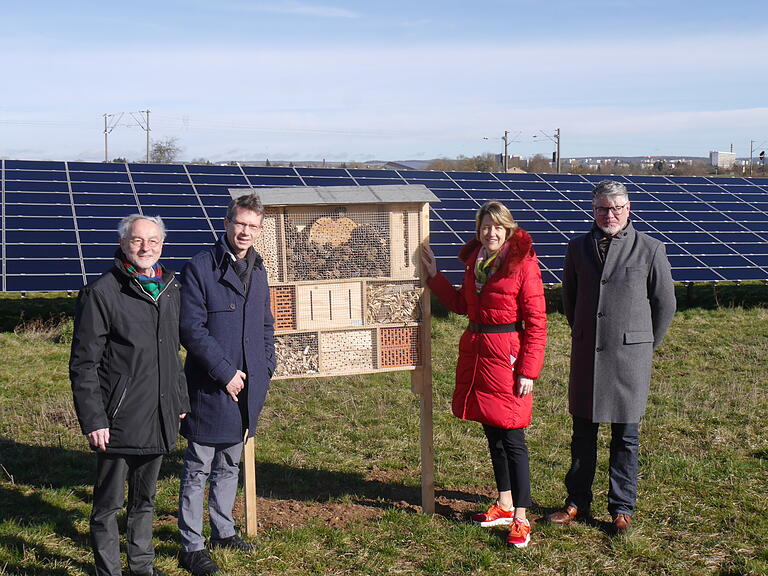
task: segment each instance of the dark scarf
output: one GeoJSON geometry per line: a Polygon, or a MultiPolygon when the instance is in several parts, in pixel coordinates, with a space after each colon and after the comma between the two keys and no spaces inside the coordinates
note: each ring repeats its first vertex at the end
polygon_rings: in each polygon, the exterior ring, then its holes
{"type": "Polygon", "coordinates": [[[253,269],[255,265],[260,265],[260,260],[257,253],[253,247],[249,247],[245,257],[240,259],[236,258],[227,238],[225,237],[225,244],[229,252],[230,256],[227,260],[229,266],[231,266],[240,279],[247,293],[250,277],[253,269]]]}

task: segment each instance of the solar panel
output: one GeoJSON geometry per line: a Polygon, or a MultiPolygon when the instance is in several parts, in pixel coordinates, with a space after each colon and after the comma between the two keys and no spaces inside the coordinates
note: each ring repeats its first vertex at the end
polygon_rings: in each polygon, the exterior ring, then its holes
{"type": "MultiPolygon", "coordinates": [[[[567,240],[588,231],[592,222],[590,191],[595,183],[607,177],[597,175],[454,172],[220,165],[113,163],[3,160],[0,167],[2,190],[2,291],[42,291],[77,290],[109,267],[117,244],[116,227],[120,218],[134,212],[162,216],[169,231],[162,262],[177,271],[199,250],[213,242],[220,233],[232,187],[371,186],[386,184],[424,184],[443,201],[431,207],[432,244],[440,267],[453,283],[460,283],[464,267],[456,258],[461,245],[474,236],[476,209],[489,199],[503,200],[523,227],[531,233],[540,260],[544,283],[560,283],[567,240]]],[[[626,184],[631,194],[633,220],[638,228],[666,243],[675,281],[768,280],[768,178],[677,177],[640,175],[611,177],[626,184]]]]}

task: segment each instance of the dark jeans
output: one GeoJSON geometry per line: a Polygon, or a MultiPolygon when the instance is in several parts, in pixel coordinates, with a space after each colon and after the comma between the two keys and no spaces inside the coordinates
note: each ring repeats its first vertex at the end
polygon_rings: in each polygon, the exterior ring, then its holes
{"type": "Polygon", "coordinates": [[[530,484],[529,457],[525,437],[525,429],[505,429],[484,425],[483,426],[488,442],[498,492],[511,491],[515,507],[529,508],[532,504],[530,484]]]}
{"type": "MultiPolygon", "coordinates": [[[[639,445],[639,423],[611,423],[611,435],[609,469],[608,511],[612,514],[624,513],[631,515],[636,504],[639,445]]],[[[573,417],[573,430],[571,444],[571,466],[565,478],[565,483],[568,493],[567,505],[573,505],[580,509],[590,508],[593,496],[592,490],[597,460],[597,439],[599,424],[583,418],[573,417]]]]}
{"type": "Polygon", "coordinates": [[[125,503],[124,484],[128,480],[127,529],[127,553],[129,570],[138,574],[151,574],[155,554],[152,542],[152,524],[157,480],[163,455],[124,455],[99,453],[97,457],[97,478],[94,488],[92,513],[90,519],[91,540],[97,576],[121,576],[121,569],[117,515],[125,503]]]}

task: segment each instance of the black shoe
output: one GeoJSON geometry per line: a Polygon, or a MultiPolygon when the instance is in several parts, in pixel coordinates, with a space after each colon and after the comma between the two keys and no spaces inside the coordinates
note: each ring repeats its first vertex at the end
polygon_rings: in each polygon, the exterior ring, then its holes
{"type": "Polygon", "coordinates": [[[238,535],[234,535],[226,538],[211,538],[210,542],[211,548],[224,548],[247,552],[252,550],[252,545],[246,542],[238,535]]]}
{"type": "Polygon", "coordinates": [[[190,552],[186,552],[182,551],[180,555],[180,563],[181,567],[189,571],[194,576],[208,576],[219,572],[218,566],[211,557],[208,550],[203,549],[190,552]]]}

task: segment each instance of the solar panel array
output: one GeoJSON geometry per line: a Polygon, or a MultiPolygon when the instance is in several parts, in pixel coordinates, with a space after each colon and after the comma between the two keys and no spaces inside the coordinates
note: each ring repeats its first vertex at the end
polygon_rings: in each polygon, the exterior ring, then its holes
{"type": "MultiPolygon", "coordinates": [[[[474,213],[485,201],[495,199],[506,203],[521,226],[531,233],[541,263],[544,282],[552,285],[561,281],[564,251],[569,239],[588,230],[592,222],[590,190],[603,175],[520,174],[326,168],[258,167],[239,165],[137,164],[3,160],[0,172],[2,187],[2,291],[45,291],[76,290],[109,268],[117,243],[116,227],[121,217],[134,212],[163,217],[169,232],[162,260],[171,270],[180,270],[189,257],[219,237],[231,187],[340,186],[423,184],[442,200],[431,208],[431,241],[440,266],[454,283],[460,283],[463,267],[456,259],[459,247],[474,235],[474,213]]],[[[768,179],[643,176],[617,176],[631,192],[632,218],[636,228],[665,242],[676,281],[768,280],[768,179]]]]}

